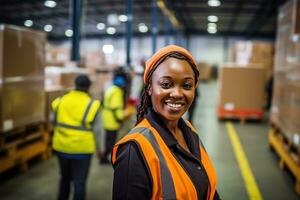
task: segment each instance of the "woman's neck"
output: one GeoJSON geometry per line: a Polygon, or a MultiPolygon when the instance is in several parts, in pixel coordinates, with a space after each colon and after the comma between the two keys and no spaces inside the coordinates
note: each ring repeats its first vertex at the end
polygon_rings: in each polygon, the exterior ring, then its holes
{"type": "Polygon", "coordinates": [[[178,129],[178,124],[179,120],[173,121],[171,121],[165,120],[166,127],[168,128],[173,135],[174,137],[178,131],[179,127],[178,129]]]}

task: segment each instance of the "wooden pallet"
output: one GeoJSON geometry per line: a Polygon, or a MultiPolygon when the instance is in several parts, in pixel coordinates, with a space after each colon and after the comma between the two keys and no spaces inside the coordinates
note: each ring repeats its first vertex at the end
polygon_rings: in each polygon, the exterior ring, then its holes
{"type": "Polygon", "coordinates": [[[218,107],[217,113],[219,120],[237,120],[241,122],[241,123],[245,123],[247,120],[251,120],[260,121],[262,120],[264,116],[264,112],[261,110],[245,110],[239,109],[227,110],[222,107],[218,107]]]}
{"type": "Polygon", "coordinates": [[[5,133],[1,133],[0,138],[0,173],[19,165],[21,171],[28,171],[28,161],[37,156],[41,156],[42,160],[48,159],[51,155],[51,149],[49,145],[50,138],[49,133],[45,131],[45,127],[44,124],[40,124],[36,125],[33,125],[15,130],[11,132],[5,133]]]}
{"type": "Polygon", "coordinates": [[[269,140],[269,144],[270,148],[274,150],[279,157],[279,165],[280,169],[284,170],[285,168],[289,169],[296,179],[295,187],[295,191],[300,195],[300,152],[294,151],[292,148],[291,143],[286,140],[283,135],[278,128],[273,125],[272,129],[271,127],[270,129],[268,138],[269,140]]]}

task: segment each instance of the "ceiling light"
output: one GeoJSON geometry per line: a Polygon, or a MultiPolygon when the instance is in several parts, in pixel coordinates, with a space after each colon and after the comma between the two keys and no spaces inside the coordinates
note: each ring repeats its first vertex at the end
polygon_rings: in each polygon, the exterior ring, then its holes
{"type": "Polygon", "coordinates": [[[31,27],[33,25],[33,21],[31,20],[25,20],[24,25],[27,27],[31,27]]]}
{"type": "Polygon", "coordinates": [[[104,30],[106,26],[105,24],[100,22],[100,23],[97,24],[97,29],[100,30],[104,30]]]}
{"type": "Polygon", "coordinates": [[[217,28],[212,27],[208,27],[207,29],[208,33],[213,34],[215,34],[217,32],[217,28]]]}
{"type": "Polygon", "coordinates": [[[44,31],[49,32],[51,32],[53,28],[53,26],[48,24],[44,26],[44,31]]]}
{"type": "Polygon", "coordinates": [[[209,6],[212,7],[217,7],[221,5],[221,2],[218,0],[209,0],[208,3],[209,6]]]}
{"type": "Polygon", "coordinates": [[[44,2],[44,6],[48,7],[53,8],[56,6],[56,2],[52,0],[47,0],[44,2]]]}
{"type": "Polygon", "coordinates": [[[110,54],[114,52],[114,46],[112,45],[103,45],[102,49],[105,54],[110,54]]]}
{"type": "Polygon", "coordinates": [[[73,30],[69,29],[65,31],[65,35],[68,37],[72,37],[73,35],[73,30]]]}
{"type": "Polygon", "coordinates": [[[143,33],[147,32],[148,31],[148,27],[143,23],[140,23],[138,26],[138,30],[143,33]]]}
{"type": "Polygon", "coordinates": [[[216,29],[217,28],[217,24],[213,23],[208,23],[207,27],[208,26],[210,28],[215,28],[216,29]]]}
{"type": "Polygon", "coordinates": [[[107,17],[107,24],[111,26],[116,26],[120,24],[118,23],[120,23],[117,15],[115,14],[109,14],[107,17]]]}
{"type": "Polygon", "coordinates": [[[108,34],[112,35],[116,33],[116,29],[113,27],[108,27],[106,30],[107,34],[108,34]]]}
{"type": "Polygon", "coordinates": [[[208,21],[211,22],[218,22],[218,17],[214,15],[211,15],[207,17],[208,21]]]}
{"type": "Polygon", "coordinates": [[[125,15],[119,15],[119,18],[118,16],[119,21],[124,22],[126,22],[128,19],[129,18],[125,15]]]}

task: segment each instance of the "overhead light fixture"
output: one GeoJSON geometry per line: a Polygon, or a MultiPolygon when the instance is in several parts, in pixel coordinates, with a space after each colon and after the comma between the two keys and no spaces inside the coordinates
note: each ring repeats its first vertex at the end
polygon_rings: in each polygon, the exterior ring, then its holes
{"type": "Polygon", "coordinates": [[[118,26],[120,23],[118,17],[118,15],[116,14],[109,14],[107,17],[107,24],[111,26],[118,26]]]}
{"type": "Polygon", "coordinates": [[[73,35],[73,30],[69,29],[68,28],[65,32],[65,35],[68,37],[72,37],[73,35]]]}
{"type": "Polygon", "coordinates": [[[104,30],[106,26],[105,24],[100,22],[100,23],[97,24],[97,29],[100,30],[104,30]]]}
{"type": "Polygon", "coordinates": [[[105,54],[112,54],[114,51],[114,46],[112,45],[103,45],[102,49],[105,54]]]}
{"type": "Polygon", "coordinates": [[[112,35],[116,33],[116,29],[113,27],[108,27],[106,30],[107,34],[112,35]]]}
{"type": "Polygon", "coordinates": [[[118,16],[119,21],[123,22],[127,22],[128,18],[126,15],[119,15],[119,18],[118,16]]]}
{"type": "Polygon", "coordinates": [[[217,33],[217,28],[215,27],[208,27],[207,30],[208,33],[213,34],[217,33]]]}
{"type": "Polygon", "coordinates": [[[211,7],[217,7],[221,5],[221,2],[218,0],[208,0],[208,5],[211,7]]]}
{"type": "Polygon", "coordinates": [[[47,0],[44,2],[44,6],[51,8],[57,7],[56,6],[56,2],[52,0],[47,0]]]}
{"type": "Polygon", "coordinates": [[[214,15],[211,15],[207,17],[208,21],[211,22],[218,22],[218,17],[214,15]]]}
{"type": "Polygon", "coordinates": [[[25,20],[24,25],[27,27],[31,27],[33,25],[33,21],[31,20],[25,20]]]}
{"type": "Polygon", "coordinates": [[[44,26],[44,31],[49,32],[51,32],[53,30],[53,26],[48,24],[44,26]]]}
{"type": "Polygon", "coordinates": [[[143,23],[140,23],[138,26],[138,30],[143,33],[147,32],[148,31],[148,27],[143,23]]]}
{"type": "Polygon", "coordinates": [[[213,23],[208,23],[207,27],[211,28],[215,28],[216,29],[217,28],[217,24],[213,23]]]}

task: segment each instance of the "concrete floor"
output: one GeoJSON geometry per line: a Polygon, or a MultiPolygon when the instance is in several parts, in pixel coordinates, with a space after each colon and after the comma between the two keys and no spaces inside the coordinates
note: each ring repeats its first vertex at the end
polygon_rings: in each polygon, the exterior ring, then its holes
{"type": "MultiPolygon", "coordinates": [[[[200,96],[196,113],[195,121],[195,125],[198,129],[201,138],[213,162],[218,174],[218,191],[222,199],[229,200],[245,200],[249,199],[245,185],[226,129],[225,122],[219,122],[216,117],[217,87],[216,81],[208,83],[204,83],[200,85],[200,96]]],[[[237,122],[233,124],[237,132],[255,178],[264,200],[293,200],[300,199],[296,194],[294,190],[294,178],[286,171],[281,171],[278,166],[278,159],[276,155],[268,149],[267,133],[269,128],[267,123],[251,123],[241,124],[237,122]]],[[[30,170],[27,173],[21,174],[13,170],[0,176],[0,199],[5,200],[15,200],[56,199],[56,195],[58,184],[58,172],[57,159],[54,157],[49,160],[44,162],[36,162],[30,166],[30,170]]],[[[110,165],[107,166],[99,165],[95,157],[92,164],[88,182],[87,195],[88,200],[100,199],[102,200],[111,199],[112,187],[112,176],[113,172],[110,165]]]]}

